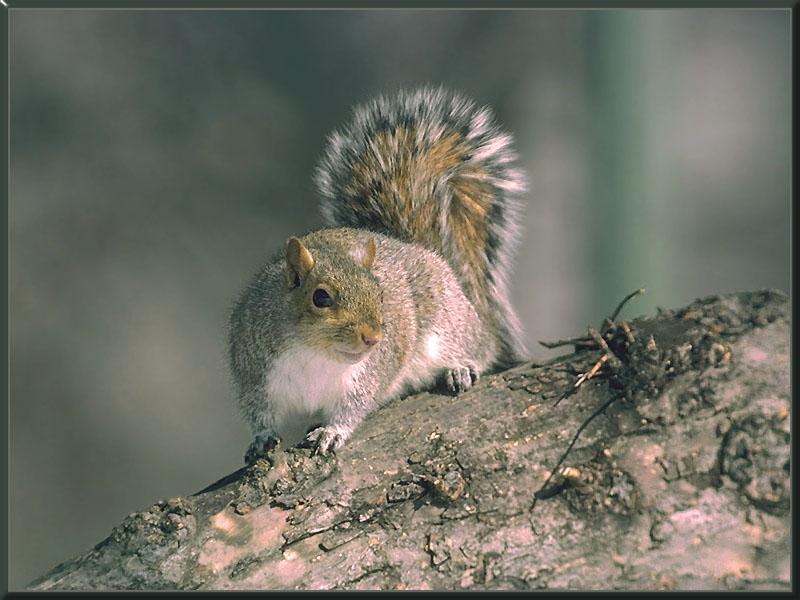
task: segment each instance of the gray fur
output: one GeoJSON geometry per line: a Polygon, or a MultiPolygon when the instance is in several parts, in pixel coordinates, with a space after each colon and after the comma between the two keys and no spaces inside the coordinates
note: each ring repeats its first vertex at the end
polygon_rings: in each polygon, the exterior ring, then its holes
{"type": "MultiPolygon", "coordinates": [[[[376,259],[372,270],[383,292],[382,312],[384,338],[368,356],[359,378],[338,410],[309,415],[297,414],[295,428],[301,430],[320,423],[329,427],[328,431],[312,431],[311,440],[324,445],[323,452],[334,442],[342,443],[367,413],[393,398],[430,387],[440,378],[446,378],[451,369],[459,377],[456,391],[469,388],[470,373],[478,374],[487,370],[497,350],[494,338],[480,320],[444,260],[424,248],[362,230],[337,229],[314,232],[301,239],[319,260],[319,268],[325,268],[325,249],[345,255],[335,244],[342,234],[357,241],[373,236],[377,243],[376,259]],[[430,335],[437,335],[439,356],[434,360],[428,355],[430,335]]],[[[296,313],[292,292],[285,284],[283,255],[279,254],[262,269],[241,295],[231,314],[229,338],[230,364],[243,417],[252,427],[254,438],[246,460],[252,461],[270,438],[281,438],[291,443],[298,441],[296,430],[293,437],[286,435],[288,424],[276,422],[274,403],[266,392],[274,363],[297,340],[296,313]]],[[[346,275],[349,267],[340,264],[334,267],[346,275]]]]}
{"type": "Polygon", "coordinates": [[[294,281],[283,251],[275,254],[242,292],[231,313],[229,327],[229,362],[242,414],[255,436],[245,458],[249,463],[280,438],[289,443],[299,441],[312,427],[306,438],[321,453],[332,451],[343,443],[368,412],[396,397],[431,387],[438,379],[455,393],[468,389],[482,374],[521,359],[524,353],[519,323],[508,301],[507,278],[521,210],[516,197],[524,188],[524,177],[512,166],[515,159],[508,136],[496,129],[489,110],[439,88],[402,93],[392,101],[382,97],[357,110],[351,127],[330,136],[328,149],[316,173],[325,219],[333,228],[313,232],[299,239],[313,258],[313,267],[306,273],[307,281],[294,281]],[[456,131],[470,151],[462,160],[473,169],[479,163],[482,183],[491,186],[488,247],[479,249],[491,306],[487,315],[465,291],[464,274],[474,267],[457,255],[448,218],[448,173],[429,183],[431,191],[418,197],[418,202],[436,202],[440,221],[442,258],[436,250],[425,247],[405,230],[393,230],[369,193],[348,201],[369,204],[378,221],[363,222],[363,216],[340,200],[346,195],[349,174],[374,134],[382,129],[412,124],[420,148],[456,131]],[[341,355],[329,349],[351,338],[361,324],[381,331],[383,338],[352,366],[337,362],[341,355]],[[314,320],[316,313],[306,302],[318,282],[327,282],[337,290],[337,308],[343,309],[341,321],[314,320]],[[377,249],[373,265],[358,263],[371,237],[377,249]]]}
{"type": "MultiPolygon", "coordinates": [[[[325,224],[330,227],[351,227],[373,229],[410,241],[406,231],[386,230],[372,222],[365,222],[361,214],[353,211],[341,200],[352,193],[347,186],[354,165],[364,153],[376,131],[412,125],[417,129],[420,148],[433,144],[448,133],[458,132],[474,151],[458,168],[460,172],[477,166],[488,174],[483,181],[491,187],[493,204],[489,226],[493,245],[484,249],[483,256],[489,278],[487,284],[492,301],[492,314],[498,321],[498,338],[501,348],[496,367],[506,367],[520,361],[527,355],[519,320],[509,301],[508,281],[515,249],[520,236],[522,206],[519,197],[527,188],[526,177],[516,165],[517,156],[512,146],[512,137],[498,128],[490,108],[477,106],[472,100],[440,88],[426,87],[402,92],[393,97],[381,96],[355,109],[351,124],[329,135],[327,147],[315,173],[315,182],[322,197],[320,208],[325,224]]],[[[465,263],[452,243],[452,232],[446,216],[451,196],[448,181],[455,172],[444,172],[437,181],[430,182],[432,194],[418,200],[438,202],[443,254],[458,278],[473,266],[465,263]]],[[[355,200],[368,205],[378,214],[381,210],[367,194],[355,200]]]]}

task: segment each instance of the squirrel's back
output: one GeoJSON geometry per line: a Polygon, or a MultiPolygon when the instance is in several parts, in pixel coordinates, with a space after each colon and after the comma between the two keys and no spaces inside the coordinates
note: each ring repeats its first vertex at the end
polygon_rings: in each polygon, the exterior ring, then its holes
{"type": "Polygon", "coordinates": [[[407,242],[418,243],[441,254],[449,264],[471,302],[486,324],[496,332],[500,349],[496,366],[508,366],[525,358],[518,320],[509,303],[507,281],[521,210],[517,196],[525,190],[525,178],[514,165],[516,157],[511,145],[511,137],[497,128],[490,110],[458,95],[439,89],[426,88],[398,94],[395,98],[380,97],[356,110],[352,121],[345,129],[332,133],[315,178],[323,198],[322,213],[329,226],[363,228],[383,233],[407,242]]]}

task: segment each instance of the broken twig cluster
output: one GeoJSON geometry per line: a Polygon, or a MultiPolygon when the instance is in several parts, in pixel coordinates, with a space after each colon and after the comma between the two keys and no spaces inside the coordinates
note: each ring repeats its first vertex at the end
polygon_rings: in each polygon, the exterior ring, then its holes
{"type": "MultiPolygon", "coordinates": [[[[576,431],[570,443],[540,489],[535,493],[531,506],[531,511],[535,507],[537,500],[551,497],[573,480],[577,480],[579,475],[575,468],[569,467],[559,470],[584,429],[618,399],[624,395],[625,383],[628,376],[624,369],[631,350],[637,343],[637,336],[626,321],[616,323],[616,319],[627,302],[633,298],[644,293],[645,288],[639,288],[623,298],[610,316],[605,319],[599,331],[589,325],[586,335],[552,342],[540,342],[544,347],[553,348],[572,344],[576,351],[601,351],[600,356],[588,370],[579,374],[574,384],[566,389],[556,400],[555,406],[566,398],[575,394],[582,385],[601,374],[609,380],[610,386],[615,393],[588,417],[576,431]],[[548,487],[551,481],[557,473],[560,479],[556,485],[548,487]]],[[[657,355],[658,351],[652,334],[645,343],[645,350],[652,355],[657,355]]]]}

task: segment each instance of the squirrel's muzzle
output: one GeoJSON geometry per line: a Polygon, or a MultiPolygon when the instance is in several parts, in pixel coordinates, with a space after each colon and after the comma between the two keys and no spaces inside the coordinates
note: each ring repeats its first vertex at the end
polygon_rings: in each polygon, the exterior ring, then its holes
{"type": "Polygon", "coordinates": [[[362,343],[368,348],[372,347],[382,340],[383,336],[382,332],[378,329],[373,328],[369,325],[361,325],[358,329],[358,334],[362,343]]]}

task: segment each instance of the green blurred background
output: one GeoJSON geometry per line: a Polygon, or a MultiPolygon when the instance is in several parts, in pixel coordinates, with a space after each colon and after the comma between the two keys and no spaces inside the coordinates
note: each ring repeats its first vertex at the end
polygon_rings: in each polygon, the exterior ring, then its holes
{"type": "Polygon", "coordinates": [[[512,132],[531,186],[512,290],[535,358],[548,357],[535,341],[577,334],[609,313],[624,294],[643,285],[649,292],[626,308],[626,317],[685,304],[698,296],[765,287],[789,288],[790,80],[789,12],[764,10],[528,11],[55,11],[14,9],[10,14],[11,70],[10,323],[11,327],[10,586],[17,589],[51,566],[101,541],[124,516],[161,498],[191,493],[238,467],[249,435],[235,408],[225,364],[224,323],[232,299],[265,257],[292,235],[320,226],[311,174],[327,133],[347,119],[353,104],[406,85],[442,84],[492,106],[504,128],[512,132]]]}

